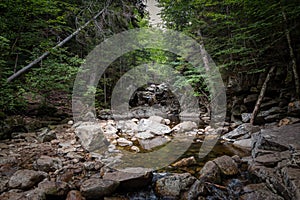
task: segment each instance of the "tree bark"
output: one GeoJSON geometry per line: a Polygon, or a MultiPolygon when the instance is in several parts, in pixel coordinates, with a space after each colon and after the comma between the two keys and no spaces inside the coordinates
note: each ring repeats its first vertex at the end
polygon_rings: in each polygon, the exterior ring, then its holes
{"type": "MultiPolygon", "coordinates": [[[[87,27],[90,23],[98,18],[106,9],[106,7],[99,12],[92,18],[89,20],[83,25],[77,29],[70,35],[62,41],[56,45],[56,46],[51,49],[54,50],[62,46],[67,42],[73,38],[75,36],[82,30],[87,27]]],[[[48,51],[44,53],[39,57],[26,66],[15,73],[8,78],[7,81],[10,82],[17,78],[24,73],[28,71],[28,70],[48,56],[50,53],[50,51],[48,51]]]]}
{"type": "MultiPolygon", "coordinates": [[[[286,26],[285,30],[286,37],[288,44],[290,56],[292,63],[292,69],[294,76],[295,86],[296,98],[299,99],[300,95],[300,89],[299,76],[298,76],[296,60],[293,49],[292,44],[291,38],[290,35],[290,31],[288,29],[286,26]]],[[[286,14],[282,6],[282,14],[284,21],[287,27],[288,22],[286,14]]]]}
{"type": "Polygon", "coordinates": [[[267,85],[272,76],[275,69],[275,66],[274,66],[272,67],[271,67],[264,82],[260,92],[260,94],[258,98],[254,109],[251,116],[250,122],[253,126],[254,122],[254,121],[258,113],[263,99],[267,88],[267,85]]]}

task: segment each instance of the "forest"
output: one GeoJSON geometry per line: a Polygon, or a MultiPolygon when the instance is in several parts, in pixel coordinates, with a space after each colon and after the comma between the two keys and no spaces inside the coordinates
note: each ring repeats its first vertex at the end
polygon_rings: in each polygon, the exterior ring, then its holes
{"type": "MultiPolygon", "coordinates": [[[[0,199],[16,199],[24,195],[37,195],[28,191],[42,191],[43,195],[36,199],[94,199],[112,196],[122,199],[214,199],[287,199],[300,199],[300,159],[299,155],[300,107],[300,0],[271,0],[267,1],[251,0],[59,0],[0,0],[0,148],[2,152],[0,156],[0,199]],[[196,41],[205,54],[191,55],[201,60],[206,70],[213,64],[222,80],[225,105],[224,118],[217,126],[213,125],[214,111],[217,106],[205,73],[189,62],[189,58],[185,58],[163,49],[178,43],[172,40],[172,36],[157,44],[157,48],[135,49],[116,58],[103,72],[96,85],[85,85],[83,98],[94,97],[92,107],[74,99],[76,85],[84,66],[91,61],[90,55],[101,44],[105,44],[119,34],[157,28],[157,38],[163,38],[168,30],[181,34],[196,41]],[[104,163],[116,163],[110,160],[120,158],[114,155],[121,152],[124,160],[139,166],[140,161],[143,168],[152,168],[139,153],[160,157],[155,163],[167,164],[154,173],[136,172],[138,178],[128,172],[114,171],[104,167],[104,163]],[[141,79],[155,74],[174,79],[175,91],[164,82],[147,82],[133,90],[126,86],[132,93],[128,103],[129,109],[114,110],[114,101],[121,102],[130,94],[127,90],[116,91],[115,86],[124,84],[119,81],[126,76],[134,80],[134,72],[141,79]],[[207,141],[212,141],[215,146],[210,155],[197,158],[192,152],[200,147],[204,148],[207,141]],[[176,140],[180,132],[196,137],[188,143],[184,140],[174,144],[173,149],[164,151],[164,147],[176,140]],[[36,183],[18,186],[18,178],[28,176],[38,176],[36,183]],[[150,2],[159,10],[160,24],[152,24],[150,2]],[[151,189],[135,193],[129,193],[137,190],[134,184],[127,184],[134,179],[140,185],[151,185],[151,189]],[[106,145],[113,158],[90,153],[106,145]],[[194,88],[190,99],[180,99],[188,87],[194,88]],[[79,106],[83,118],[75,119],[73,105],[79,106]],[[56,183],[60,181],[65,185],[56,186],[57,192],[50,193],[51,181],[56,183]],[[179,157],[173,153],[168,163],[166,154],[174,151],[183,153],[179,157]],[[127,157],[126,151],[137,153],[134,161],[127,157]],[[164,177],[158,173],[167,171],[174,174],[164,177]],[[199,111],[193,108],[191,99],[195,99],[199,111]],[[126,176],[126,183],[113,178],[126,176]],[[38,143],[34,151],[29,150],[32,143],[38,143]],[[106,142],[98,135],[100,131],[106,138],[106,142]],[[178,191],[168,184],[172,180],[178,191]],[[156,65],[162,67],[153,69],[148,66],[156,65]],[[187,151],[182,147],[184,143],[189,147],[187,151]],[[93,185],[106,188],[96,190],[93,185]],[[18,166],[9,171],[7,166],[18,166]],[[33,170],[24,175],[22,170],[33,170]],[[116,182],[99,182],[108,179],[116,182]],[[21,188],[22,192],[10,191],[21,188]],[[92,119],[91,125],[84,123],[92,119]],[[48,183],[41,180],[49,178],[48,183]],[[25,149],[23,143],[30,146],[25,149]],[[138,68],[143,71],[133,72],[138,68]],[[208,140],[205,135],[212,135],[208,140]],[[238,146],[237,150],[230,145],[238,146]],[[219,172],[212,171],[216,167],[219,172]],[[64,177],[68,172],[70,177],[64,177]],[[195,123],[192,118],[197,118],[195,123]]],[[[142,45],[155,42],[140,31],[125,42],[142,45]]],[[[101,54],[115,55],[123,47],[121,42],[115,49],[101,54]]],[[[90,79],[97,79],[96,74],[88,72],[90,79]]]]}

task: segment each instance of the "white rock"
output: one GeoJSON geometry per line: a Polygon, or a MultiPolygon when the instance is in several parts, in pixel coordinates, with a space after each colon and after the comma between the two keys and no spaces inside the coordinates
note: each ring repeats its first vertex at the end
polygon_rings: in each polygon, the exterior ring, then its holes
{"type": "Polygon", "coordinates": [[[143,119],[139,122],[138,127],[138,132],[142,132],[149,131],[153,134],[158,135],[162,135],[170,133],[172,130],[167,126],[154,121],[152,121],[148,119],[143,119]]]}
{"type": "Polygon", "coordinates": [[[69,125],[73,125],[74,123],[74,121],[73,120],[69,120],[67,124],[69,125]]]}
{"type": "Polygon", "coordinates": [[[164,118],[163,118],[159,116],[151,116],[147,119],[149,120],[163,124],[165,123],[164,118]]]}
{"type": "Polygon", "coordinates": [[[197,129],[197,127],[198,127],[196,123],[191,121],[185,121],[183,122],[182,122],[178,124],[174,127],[173,128],[172,130],[178,132],[184,132],[191,131],[195,129],[197,129]]]}
{"type": "Polygon", "coordinates": [[[152,135],[151,132],[149,130],[148,131],[142,132],[136,134],[135,137],[139,139],[150,139],[154,137],[153,133],[152,135]]]}
{"type": "Polygon", "coordinates": [[[133,142],[128,140],[124,138],[118,138],[117,141],[119,146],[124,146],[122,147],[127,146],[132,146],[133,144],[133,142]]]}

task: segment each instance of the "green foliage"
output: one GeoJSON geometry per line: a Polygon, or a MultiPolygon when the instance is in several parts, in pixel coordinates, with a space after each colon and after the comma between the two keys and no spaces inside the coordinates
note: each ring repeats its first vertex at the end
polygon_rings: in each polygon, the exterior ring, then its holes
{"type": "MultiPolygon", "coordinates": [[[[299,64],[300,53],[299,38],[300,8],[299,1],[295,0],[287,1],[277,1],[273,0],[269,1],[249,0],[224,0],[220,1],[214,0],[198,0],[182,1],[158,0],[162,9],[162,16],[166,23],[167,28],[175,29],[183,32],[193,37],[199,41],[204,41],[205,48],[213,58],[213,59],[226,75],[232,75],[241,72],[245,74],[260,73],[264,71],[271,66],[276,66],[277,69],[287,70],[290,59],[285,33],[287,28],[290,32],[293,43],[293,49],[299,64]],[[282,10],[285,10],[288,20],[288,24],[285,23],[282,16],[282,10]]],[[[188,76],[188,82],[193,82],[198,76],[188,76]]]]}
{"type": "MultiPolygon", "coordinates": [[[[20,113],[26,104],[25,96],[29,93],[35,96],[43,96],[43,103],[47,103],[49,95],[54,91],[66,91],[71,96],[73,82],[76,74],[85,57],[93,48],[107,37],[115,33],[137,26],[138,20],[141,20],[144,12],[144,7],[141,0],[134,0],[98,1],[90,0],[84,1],[64,0],[55,0],[51,1],[47,0],[18,0],[14,1],[8,0],[1,0],[0,5],[0,82],[1,87],[0,96],[0,111],[4,111],[7,113],[20,113]],[[30,72],[11,83],[5,82],[8,77],[40,56],[46,51],[50,51],[51,55],[37,64],[30,72]],[[103,10],[102,15],[85,29],[80,32],[76,37],[64,45],[64,48],[52,49],[58,42],[60,42],[85,23],[101,10],[103,10]]],[[[102,89],[96,89],[99,93],[103,94],[102,89]]]]}

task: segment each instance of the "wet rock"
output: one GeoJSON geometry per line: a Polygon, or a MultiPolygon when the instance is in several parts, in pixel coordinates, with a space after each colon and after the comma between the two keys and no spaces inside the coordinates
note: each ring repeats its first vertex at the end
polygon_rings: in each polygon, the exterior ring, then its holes
{"type": "Polygon", "coordinates": [[[169,143],[169,140],[162,136],[157,136],[159,137],[156,137],[152,139],[148,139],[142,140],[144,139],[138,139],[139,143],[143,149],[147,150],[151,150],[152,149],[163,145],[167,143],[168,141],[169,143]]]}
{"type": "Polygon", "coordinates": [[[151,182],[152,178],[152,174],[149,169],[139,168],[126,168],[121,171],[109,172],[105,174],[104,173],[103,179],[112,180],[113,180],[120,183],[119,188],[117,189],[124,191],[134,191],[141,188],[148,186],[151,182]]]}
{"type": "Polygon", "coordinates": [[[152,121],[148,119],[141,119],[138,125],[138,131],[140,132],[144,132],[148,130],[149,131],[153,134],[158,135],[162,135],[167,134],[171,132],[171,129],[167,126],[154,121],[152,121]]]}
{"type": "Polygon", "coordinates": [[[178,161],[173,164],[172,165],[172,166],[177,167],[189,166],[193,165],[197,163],[196,158],[195,160],[194,156],[190,156],[192,157],[184,158],[178,161]]]}
{"type": "Polygon", "coordinates": [[[284,198],[273,193],[268,189],[264,183],[260,183],[262,184],[251,184],[244,187],[243,189],[244,191],[246,193],[239,198],[241,200],[252,200],[256,199],[273,200],[284,200],[284,198]]]}
{"type": "Polygon", "coordinates": [[[123,147],[128,146],[132,146],[133,144],[133,142],[128,140],[124,138],[118,138],[117,141],[118,145],[123,147]]]}
{"type": "Polygon", "coordinates": [[[155,189],[158,195],[162,196],[165,198],[170,197],[177,198],[179,197],[181,193],[188,190],[191,185],[196,181],[196,178],[192,176],[188,173],[184,173],[182,174],[175,174],[169,175],[158,180],[155,185],[155,189]]]}
{"type": "Polygon", "coordinates": [[[174,127],[171,129],[174,131],[183,133],[181,132],[184,132],[191,131],[198,128],[197,124],[195,122],[189,121],[184,121],[186,122],[182,122],[178,124],[174,127]]]}
{"type": "Polygon", "coordinates": [[[237,165],[232,158],[226,155],[219,157],[213,160],[213,162],[215,162],[218,167],[223,175],[234,175],[238,174],[238,167],[237,165]]]}
{"type": "Polygon", "coordinates": [[[240,138],[245,139],[249,138],[251,134],[259,131],[261,129],[257,126],[254,126],[250,124],[246,123],[244,124],[242,124],[232,131],[222,136],[221,138],[225,140],[231,141],[235,141],[235,139],[240,138]]]}
{"type": "Polygon", "coordinates": [[[46,181],[43,181],[38,184],[38,188],[45,196],[48,199],[52,198],[52,199],[56,198],[60,198],[64,197],[65,198],[69,190],[69,187],[67,183],[63,182],[57,182],[45,180],[46,181]]]}
{"type": "Polygon", "coordinates": [[[105,142],[104,144],[105,139],[103,133],[103,131],[100,125],[96,123],[89,122],[85,122],[81,124],[75,129],[75,133],[79,138],[83,147],[89,151],[93,151],[99,149],[100,149],[105,146],[105,142]]]}
{"type": "Polygon", "coordinates": [[[47,128],[42,128],[44,129],[40,129],[42,130],[36,134],[38,134],[37,137],[37,138],[39,141],[44,143],[45,142],[50,142],[52,140],[57,139],[55,130],[50,130],[47,128]]]}
{"type": "Polygon", "coordinates": [[[70,190],[67,196],[66,200],[85,200],[85,199],[81,194],[79,191],[75,190],[71,190],[71,192],[70,190]]]}
{"type": "Polygon", "coordinates": [[[119,183],[115,181],[111,180],[107,180],[101,179],[92,178],[83,182],[81,186],[80,187],[80,191],[83,197],[84,196],[87,200],[91,199],[93,200],[94,199],[96,200],[102,197],[111,195],[116,189],[118,187],[119,183]]]}
{"type": "Polygon", "coordinates": [[[29,189],[34,186],[40,182],[44,179],[48,177],[48,174],[44,172],[38,171],[28,170],[24,169],[26,170],[20,170],[15,173],[10,179],[8,184],[10,188],[16,188],[25,190],[29,189]]]}
{"type": "Polygon", "coordinates": [[[61,168],[62,166],[62,161],[58,158],[54,158],[47,156],[42,155],[39,159],[34,162],[33,167],[37,170],[47,172],[54,171],[61,168]]]}

